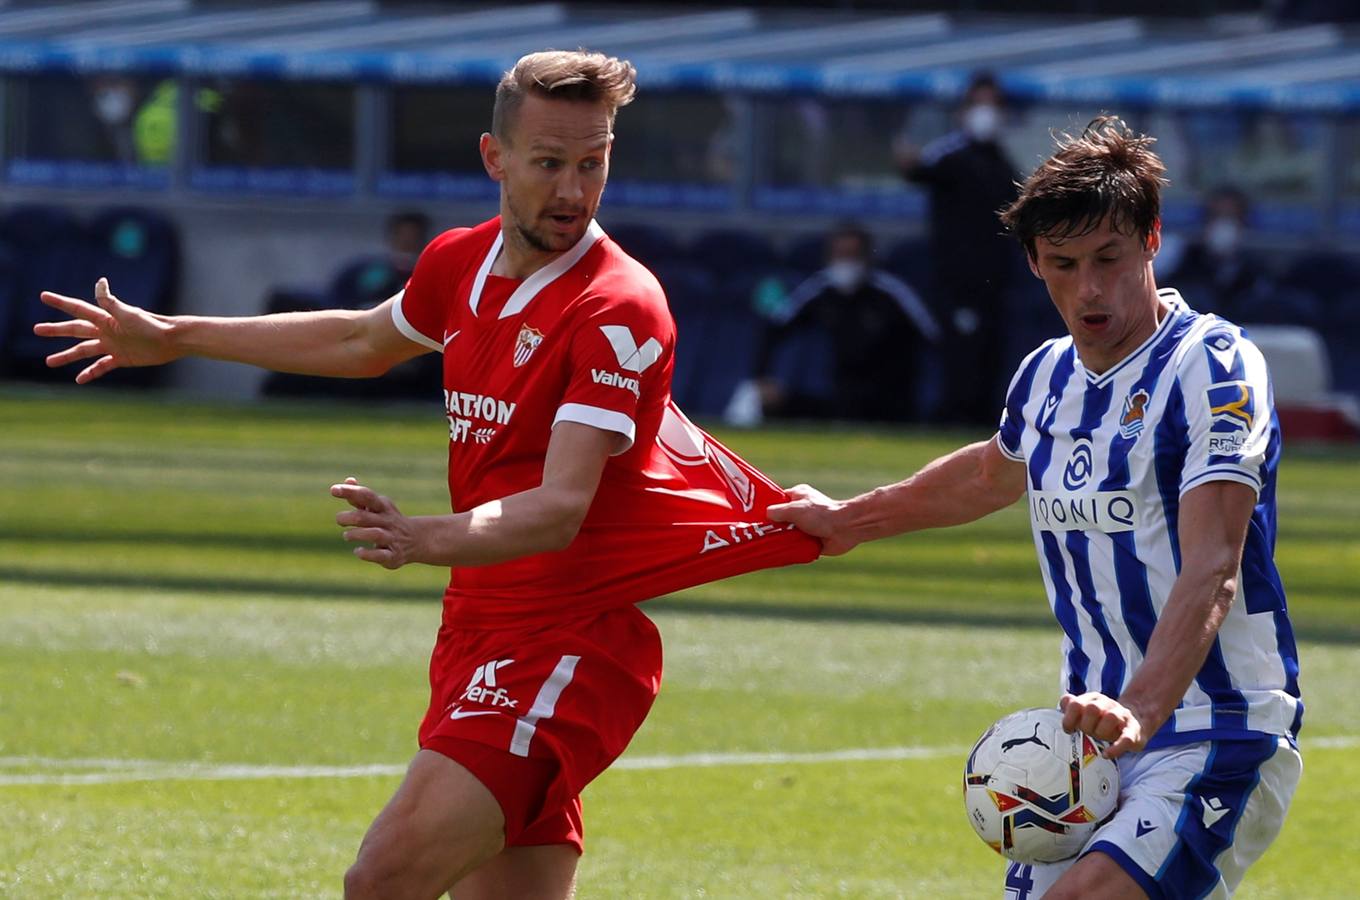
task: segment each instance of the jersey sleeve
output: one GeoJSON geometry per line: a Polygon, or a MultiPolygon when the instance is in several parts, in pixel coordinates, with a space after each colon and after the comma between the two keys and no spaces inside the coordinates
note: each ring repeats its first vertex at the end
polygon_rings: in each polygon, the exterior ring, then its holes
{"type": "Polygon", "coordinates": [[[1036,371],[1052,342],[1048,342],[1029,354],[1023,361],[1012,378],[1007,391],[1005,404],[1002,410],[998,428],[997,441],[1001,454],[1014,461],[1025,462],[1021,438],[1025,427],[1023,408],[1029,398],[1036,371]]]}
{"type": "Polygon", "coordinates": [[[553,423],[571,421],[618,433],[626,439],[615,456],[630,449],[636,436],[636,416],[643,399],[667,390],[666,380],[674,350],[675,330],[658,287],[656,297],[627,298],[609,301],[581,319],[572,336],[568,359],[568,384],[553,423]]]}
{"type": "Polygon", "coordinates": [[[1278,427],[1274,424],[1273,398],[1265,360],[1258,348],[1235,327],[1225,323],[1211,327],[1187,354],[1180,375],[1185,408],[1187,449],[1179,493],[1183,494],[1199,484],[1217,480],[1236,481],[1261,491],[1269,445],[1278,427]]]}
{"type": "Polygon", "coordinates": [[[398,331],[409,340],[431,351],[442,352],[447,311],[445,294],[453,281],[449,261],[455,251],[454,240],[471,229],[461,228],[445,232],[429,244],[418,258],[414,271],[392,307],[393,322],[398,331]]]}

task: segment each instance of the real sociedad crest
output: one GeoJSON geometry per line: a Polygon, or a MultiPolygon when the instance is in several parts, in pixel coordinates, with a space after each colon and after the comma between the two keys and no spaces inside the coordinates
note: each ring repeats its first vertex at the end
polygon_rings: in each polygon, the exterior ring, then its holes
{"type": "Polygon", "coordinates": [[[1126,397],[1120,421],[1119,434],[1126,439],[1135,438],[1144,428],[1145,409],[1150,397],[1147,391],[1142,388],[1126,397]]]}
{"type": "Polygon", "coordinates": [[[516,368],[525,364],[537,348],[542,342],[544,337],[543,333],[525,324],[521,329],[517,338],[514,353],[513,363],[516,368]]]}

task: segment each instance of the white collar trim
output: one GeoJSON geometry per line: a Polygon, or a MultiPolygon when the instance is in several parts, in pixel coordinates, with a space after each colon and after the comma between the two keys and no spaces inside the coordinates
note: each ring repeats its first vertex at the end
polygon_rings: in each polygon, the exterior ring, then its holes
{"type": "MultiPolygon", "coordinates": [[[[593,218],[581,239],[570,249],[526,278],[514,292],[499,313],[498,318],[503,319],[520,313],[543,289],[573,267],[606,233],[593,218]]],[[[478,270],[470,294],[469,303],[474,316],[477,311],[487,277],[503,246],[503,232],[498,232],[496,238],[478,270]]]]}

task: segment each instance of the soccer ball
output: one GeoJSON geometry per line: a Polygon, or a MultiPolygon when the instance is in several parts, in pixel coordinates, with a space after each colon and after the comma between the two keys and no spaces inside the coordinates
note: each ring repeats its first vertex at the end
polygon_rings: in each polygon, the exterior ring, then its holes
{"type": "Polygon", "coordinates": [[[981,839],[1003,856],[1020,863],[1056,862],[1077,855],[1094,831],[1115,812],[1120,784],[1117,765],[1100,754],[1102,744],[1079,732],[1070,734],[1062,729],[1062,713],[1055,709],[1035,708],[1017,712],[1001,718],[980,737],[968,757],[963,780],[965,808],[970,822],[981,839]]]}

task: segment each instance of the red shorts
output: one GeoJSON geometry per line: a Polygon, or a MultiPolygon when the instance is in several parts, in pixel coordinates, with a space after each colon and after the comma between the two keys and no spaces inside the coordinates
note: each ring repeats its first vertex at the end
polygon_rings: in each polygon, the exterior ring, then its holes
{"type": "Polygon", "coordinates": [[[655,624],[631,604],[590,618],[531,629],[477,630],[441,626],[430,664],[431,701],[418,735],[420,746],[449,757],[472,772],[495,795],[505,815],[506,846],[568,843],[583,849],[580,792],[622,753],[649,711],[659,689],[662,671],[661,643],[655,624]]]}

